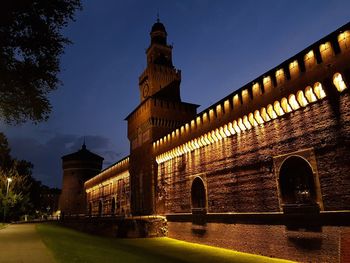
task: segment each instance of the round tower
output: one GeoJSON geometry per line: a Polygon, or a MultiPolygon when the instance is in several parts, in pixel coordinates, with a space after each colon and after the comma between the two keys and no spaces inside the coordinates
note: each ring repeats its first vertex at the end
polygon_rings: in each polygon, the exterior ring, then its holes
{"type": "Polygon", "coordinates": [[[91,178],[97,174],[101,171],[103,159],[102,157],[87,150],[86,146],[84,141],[84,143],[79,151],[66,155],[62,157],[63,178],[62,189],[59,205],[62,215],[77,214],[86,214],[86,195],[84,189],[84,182],[91,178]]]}

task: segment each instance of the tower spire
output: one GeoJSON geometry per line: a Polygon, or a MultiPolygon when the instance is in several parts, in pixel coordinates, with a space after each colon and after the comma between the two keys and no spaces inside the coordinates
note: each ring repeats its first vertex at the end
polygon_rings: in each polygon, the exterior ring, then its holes
{"type": "Polygon", "coordinates": [[[83,138],[83,142],[82,149],[86,149],[85,136],[83,138]]]}
{"type": "Polygon", "coordinates": [[[159,7],[157,10],[157,21],[156,19],[157,23],[160,23],[159,12],[159,7]]]}

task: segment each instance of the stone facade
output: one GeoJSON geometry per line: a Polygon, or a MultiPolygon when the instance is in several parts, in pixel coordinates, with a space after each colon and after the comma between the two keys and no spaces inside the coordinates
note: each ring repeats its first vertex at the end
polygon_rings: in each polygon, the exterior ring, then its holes
{"type": "Polygon", "coordinates": [[[181,72],[174,68],[172,61],[172,46],[167,44],[167,33],[163,24],[158,21],[152,26],[150,47],[146,51],[147,67],[139,79],[140,103],[136,109],[127,116],[130,147],[130,155],[84,183],[88,200],[85,209],[90,216],[115,215],[129,216],[150,215],[165,215],[169,220],[169,236],[191,240],[192,233],[209,233],[215,239],[219,232],[226,228],[227,221],[235,235],[254,235],[263,232],[261,240],[254,243],[253,238],[245,244],[228,240],[222,243],[198,236],[192,240],[251,252],[305,261],[308,254],[298,245],[284,252],[279,248],[259,246],[268,242],[268,233],[273,233],[288,246],[301,236],[307,242],[315,240],[315,263],[345,257],[343,245],[348,239],[348,219],[350,206],[350,93],[350,24],[345,25],[201,112],[196,114],[197,105],[182,102],[180,94],[181,72]],[[124,200],[123,209],[116,209],[117,200],[124,200]],[[284,228],[297,230],[295,238],[289,230],[284,233],[284,228]],[[309,236],[302,229],[310,230],[316,237],[309,236]],[[327,259],[328,249],[337,250],[327,259]],[[117,184],[123,179],[123,191],[117,184]],[[218,218],[224,216],[227,220],[222,223],[218,218]],[[322,220],[331,215],[332,219],[322,220]],[[346,241],[337,243],[340,239],[346,241]]]}
{"type": "Polygon", "coordinates": [[[79,151],[74,153],[63,156],[62,159],[63,176],[62,191],[60,197],[59,203],[59,207],[62,215],[81,214],[86,214],[86,194],[84,188],[84,183],[88,180],[93,177],[101,171],[102,166],[103,158],[87,150],[85,143],[84,143],[79,151]]]}

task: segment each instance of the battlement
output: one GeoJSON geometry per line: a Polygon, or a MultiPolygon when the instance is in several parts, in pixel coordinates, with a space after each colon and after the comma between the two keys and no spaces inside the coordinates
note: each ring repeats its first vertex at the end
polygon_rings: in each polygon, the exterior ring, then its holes
{"type": "Polygon", "coordinates": [[[308,47],[294,56],[255,79],[198,114],[194,119],[163,137],[153,143],[153,149],[158,163],[160,163],[222,139],[260,126],[267,122],[300,109],[325,98],[335,98],[349,87],[350,73],[350,22],[342,27],[308,47]]]}
{"type": "Polygon", "coordinates": [[[97,186],[102,183],[106,182],[113,177],[118,176],[118,175],[128,171],[129,167],[129,155],[103,170],[98,174],[89,180],[88,180],[84,183],[84,187],[88,193],[92,188],[97,186]]]}

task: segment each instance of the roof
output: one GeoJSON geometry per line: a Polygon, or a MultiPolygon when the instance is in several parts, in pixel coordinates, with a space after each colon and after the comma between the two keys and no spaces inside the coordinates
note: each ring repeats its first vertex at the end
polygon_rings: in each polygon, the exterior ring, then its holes
{"type": "Polygon", "coordinates": [[[66,155],[65,154],[62,158],[63,161],[72,160],[90,160],[103,161],[104,158],[96,154],[91,152],[92,151],[87,150],[85,143],[82,146],[82,148],[76,152],[66,155]]]}

